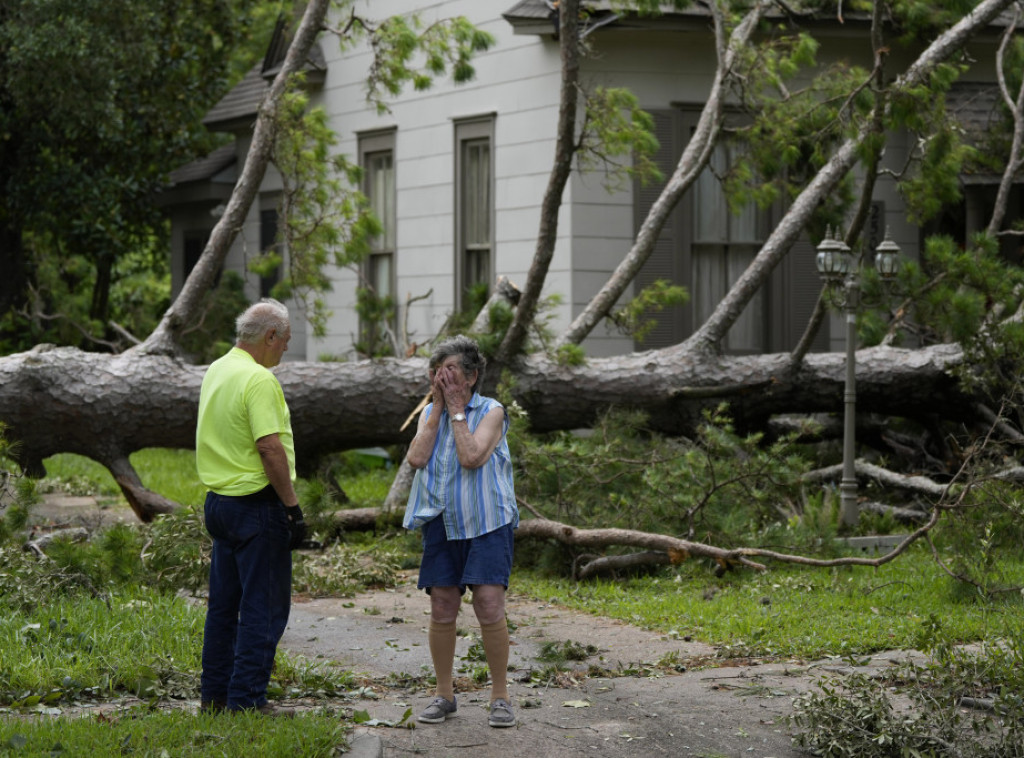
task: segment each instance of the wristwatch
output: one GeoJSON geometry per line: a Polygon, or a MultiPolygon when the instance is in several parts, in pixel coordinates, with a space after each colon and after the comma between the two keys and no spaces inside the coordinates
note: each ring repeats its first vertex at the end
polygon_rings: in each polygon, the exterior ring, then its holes
{"type": "Polygon", "coordinates": [[[461,422],[466,421],[466,417],[464,413],[460,412],[453,415],[451,420],[461,422]]]}

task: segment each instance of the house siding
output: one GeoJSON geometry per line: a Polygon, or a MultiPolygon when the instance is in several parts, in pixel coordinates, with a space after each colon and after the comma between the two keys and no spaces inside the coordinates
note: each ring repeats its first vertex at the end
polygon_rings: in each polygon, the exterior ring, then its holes
{"type": "MultiPolygon", "coordinates": [[[[365,80],[371,56],[361,47],[342,53],[330,38],[323,42],[328,77],[313,104],[323,106],[339,139],[338,152],[355,156],[358,133],[395,126],[396,201],[399,218],[396,259],[396,291],[399,301],[398,325],[408,324],[410,341],[422,344],[435,336],[456,306],[455,123],[463,119],[493,118],[494,210],[493,244],[496,273],[522,283],[533,255],[541,202],[554,150],[554,125],[557,120],[559,60],[556,42],[513,35],[511,27],[499,16],[508,3],[476,0],[455,0],[425,5],[421,2],[391,2],[386,9],[390,15],[418,12],[424,24],[462,14],[497,38],[494,47],[474,58],[475,79],[460,86],[441,80],[426,92],[406,91],[387,102],[391,112],[381,115],[365,103],[365,80]],[[406,314],[404,299],[428,295],[412,304],[406,314]]],[[[333,315],[324,338],[306,337],[306,355],[348,355],[359,324],[353,309],[355,278],[348,270],[330,270],[333,287],[326,300],[333,315]]],[[[379,4],[357,3],[357,11],[371,16],[382,12],[379,4]]],[[[568,237],[568,229],[561,229],[560,238],[568,237]]]]}

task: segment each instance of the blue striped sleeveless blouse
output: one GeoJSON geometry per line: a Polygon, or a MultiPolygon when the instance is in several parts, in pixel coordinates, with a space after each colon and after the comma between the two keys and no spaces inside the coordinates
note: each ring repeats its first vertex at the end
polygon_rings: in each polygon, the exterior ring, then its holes
{"type": "MultiPolygon", "coordinates": [[[[520,520],[515,498],[512,466],[506,436],[509,424],[507,412],[504,419],[502,435],[496,449],[484,465],[477,469],[463,468],[458,461],[451,422],[448,412],[444,411],[430,459],[425,468],[416,470],[403,523],[407,529],[416,529],[437,516],[443,517],[447,539],[466,539],[479,536],[511,523],[515,528],[520,520]]],[[[487,413],[496,407],[504,409],[498,401],[475,392],[465,411],[470,431],[474,432],[487,413]]],[[[423,412],[428,416],[433,410],[432,402],[423,412]]]]}

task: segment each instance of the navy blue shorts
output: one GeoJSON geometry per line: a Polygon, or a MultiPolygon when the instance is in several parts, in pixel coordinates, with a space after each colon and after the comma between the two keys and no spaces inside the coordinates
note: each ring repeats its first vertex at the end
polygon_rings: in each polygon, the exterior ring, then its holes
{"type": "Polygon", "coordinates": [[[514,540],[514,527],[510,524],[475,538],[456,540],[447,539],[442,515],[424,524],[421,529],[424,551],[419,573],[418,588],[425,589],[429,593],[431,587],[458,587],[461,593],[465,593],[467,587],[479,585],[500,585],[507,589],[512,567],[514,540]]]}

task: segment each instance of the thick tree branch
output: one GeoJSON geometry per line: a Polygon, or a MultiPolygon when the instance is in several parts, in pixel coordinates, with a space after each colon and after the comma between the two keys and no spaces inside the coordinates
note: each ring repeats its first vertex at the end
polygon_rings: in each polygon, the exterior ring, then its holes
{"type": "Polygon", "coordinates": [[[826,299],[827,286],[823,286],[820,291],[810,318],[798,343],[790,354],[790,358],[793,365],[798,365],[804,358],[810,350],[820,328],[828,314],[826,299]]]}
{"type": "Polygon", "coordinates": [[[1022,156],[1024,152],[1024,80],[1022,80],[1016,99],[1011,98],[1004,68],[1006,49],[1010,41],[1014,36],[1021,18],[1021,10],[1018,5],[1012,23],[1007,28],[1003,36],[996,58],[996,63],[999,86],[1005,102],[1013,118],[1014,127],[1010,153],[1001,179],[990,220],[986,230],[987,235],[994,236],[999,232],[1006,214],[1010,192],[1016,176],[1024,164],[1022,156]]]}
{"type": "MultiPolygon", "coordinates": [[[[692,557],[712,559],[723,571],[740,566],[766,571],[767,566],[753,559],[762,558],[784,563],[823,568],[853,565],[878,567],[892,561],[908,549],[911,544],[928,534],[938,522],[941,509],[934,508],[927,522],[908,535],[889,552],[876,558],[866,558],[853,556],[830,559],[822,559],[755,548],[740,548],[728,549],[669,536],[626,529],[578,529],[570,525],[538,518],[522,521],[516,532],[516,539],[548,539],[573,547],[588,548],[605,548],[615,546],[626,546],[644,548],[649,552],[642,557],[632,559],[631,566],[639,565],[645,561],[650,565],[677,564],[692,557]]],[[[589,571],[589,564],[579,569],[579,576],[589,576],[615,563],[598,558],[602,562],[589,571]]]]}
{"type": "MultiPolygon", "coordinates": [[[[873,479],[888,487],[904,489],[914,491],[932,498],[941,498],[948,494],[949,487],[922,476],[910,476],[897,473],[858,459],[855,463],[856,474],[873,479]]],[[[842,475],[842,464],[808,472],[802,479],[808,483],[840,479],[842,475]]]]}
{"type": "Polygon", "coordinates": [[[631,249],[599,292],[588,304],[559,339],[558,345],[578,344],[584,340],[602,319],[606,317],[651,255],[658,237],[672,210],[708,164],[721,131],[726,94],[739,56],[746,46],[770,3],[758,2],[731,34],[727,47],[724,43],[724,16],[718,2],[710,3],[714,18],[719,64],[706,102],[696,127],[670,179],[643,222],[631,249]]]}
{"type": "Polygon", "coordinates": [[[203,252],[176,299],[165,313],[159,325],[145,341],[127,352],[150,354],[175,355],[178,351],[178,340],[186,326],[198,316],[203,296],[211,288],[233,242],[243,225],[259,189],[274,146],[277,110],[292,76],[305,65],[308,55],[321,29],[330,4],[329,0],[310,0],[284,61],[259,107],[251,144],[240,175],[223,214],[213,229],[203,252]]]}
{"type": "Polygon", "coordinates": [[[570,176],[574,152],[579,80],[579,0],[563,0],[559,7],[559,33],[561,56],[562,80],[554,162],[541,206],[539,231],[534,256],[515,316],[495,356],[496,362],[507,365],[522,351],[530,327],[534,320],[543,287],[554,253],[558,230],[558,215],[565,187],[570,176]]]}
{"type": "MultiPolygon", "coordinates": [[[[793,202],[782,219],[769,236],[759,253],[722,300],[708,319],[679,349],[704,353],[715,352],[725,336],[771,273],[803,231],[822,198],[835,189],[841,180],[856,165],[862,144],[874,133],[874,117],[845,141],[793,202]]],[[[895,92],[925,84],[935,68],[962,47],[974,33],[987,25],[1014,0],[985,0],[951,28],[936,38],[894,83],[891,89],[895,92]]]]}

